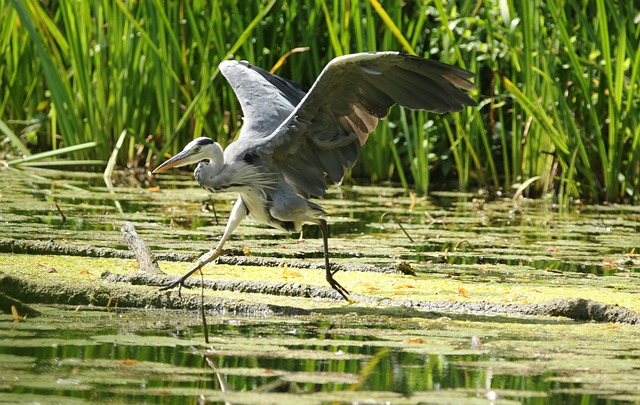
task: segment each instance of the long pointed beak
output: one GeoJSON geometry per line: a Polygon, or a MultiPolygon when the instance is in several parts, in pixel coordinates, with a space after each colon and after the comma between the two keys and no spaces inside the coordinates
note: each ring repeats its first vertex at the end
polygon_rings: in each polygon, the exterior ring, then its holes
{"type": "Polygon", "coordinates": [[[152,171],[152,175],[158,173],[180,165],[185,158],[189,156],[187,151],[182,151],[168,160],[162,163],[162,164],[152,171]]]}

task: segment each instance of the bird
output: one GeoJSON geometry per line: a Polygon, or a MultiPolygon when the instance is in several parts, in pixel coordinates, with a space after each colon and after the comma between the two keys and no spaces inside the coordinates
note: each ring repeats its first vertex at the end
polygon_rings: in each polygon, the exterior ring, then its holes
{"type": "Polygon", "coordinates": [[[187,144],[182,151],[158,166],[152,173],[156,174],[171,168],[197,164],[193,176],[203,188],[212,193],[226,191],[238,193],[223,234],[218,243],[198,259],[196,266],[174,281],[165,285],[162,289],[181,288],[188,277],[219,257],[226,242],[243,219],[249,215],[257,222],[288,232],[299,232],[305,223],[318,225],[322,233],[325,274],[326,281],[343,298],[349,302],[349,292],[335,278],[329,259],[327,212],[313,199],[322,198],[330,183],[340,184],[348,170],[354,166],[364,144],[381,119],[386,117],[390,108],[396,104],[413,110],[425,110],[437,113],[455,112],[478,104],[462,90],[470,91],[476,87],[470,80],[475,74],[461,68],[430,59],[397,52],[386,51],[349,54],[334,58],[326,65],[307,93],[303,92],[297,83],[268,72],[245,61],[225,59],[218,67],[229,83],[241,105],[243,120],[237,139],[223,149],[219,143],[207,137],[198,137],[187,144]]]}

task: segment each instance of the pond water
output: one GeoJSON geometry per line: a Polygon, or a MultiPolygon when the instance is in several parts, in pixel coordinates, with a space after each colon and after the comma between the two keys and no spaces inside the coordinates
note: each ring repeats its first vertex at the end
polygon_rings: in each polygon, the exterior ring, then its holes
{"type": "MultiPolygon", "coordinates": [[[[640,329],[637,325],[581,322],[559,317],[532,317],[463,311],[425,311],[408,305],[416,300],[449,302],[536,303],[559,297],[585,298],[638,310],[640,261],[634,250],[639,247],[640,211],[638,207],[577,205],[563,212],[548,201],[489,200],[480,195],[439,192],[427,199],[408,196],[394,186],[333,188],[322,204],[329,211],[331,259],[336,264],[385,268],[409,265],[416,276],[339,271],[336,276],[356,297],[393,298],[397,306],[362,300],[353,303],[301,297],[286,298],[246,292],[206,292],[215,298],[248,305],[274,303],[304,310],[300,315],[242,313],[223,309],[207,313],[209,343],[205,342],[201,318],[196,310],[163,310],[150,303],[137,309],[100,304],[72,304],[59,298],[21,297],[34,312],[19,322],[6,306],[14,292],[0,288],[4,314],[0,314],[0,403],[257,403],[262,404],[313,403],[460,403],[587,404],[640,402],[640,329]]],[[[209,196],[189,176],[169,175],[143,187],[117,188],[114,196],[101,185],[101,175],[44,170],[12,171],[0,171],[1,274],[27,279],[34,276],[54,286],[77,281],[98,288],[101,270],[131,272],[131,260],[44,254],[40,256],[12,253],[16,242],[99,247],[113,252],[128,250],[119,230],[124,221],[131,221],[155,254],[181,253],[193,258],[207,250],[224,229],[233,194],[209,196]]],[[[316,264],[322,262],[318,229],[305,227],[304,239],[245,222],[231,240],[225,254],[316,264]]],[[[276,281],[323,284],[321,270],[274,271],[222,266],[209,269],[206,276],[247,280],[273,277],[276,281]]],[[[182,272],[190,263],[161,263],[162,268],[182,272]]]]}
{"type": "MultiPolygon", "coordinates": [[[[560,355],[533,349],[539,342],[530,344],[535,353],[495,354],[494,337],[484,336],[463,342],[454,321],[437,318],[421,325],[440,326],[431,331],[419,330],[421,321],[404,321],[390,336],[380,330],[385,327],[379,323],[368,324],[368,319],[341,320],[339,325],[327,321],[307,322],[297,319],[255,319],[229,318],[209,326],[210,344],[204,344],[201,326],[193,315],[183,314],[174,318],[151,311],[110,313],[84,308],[78,311],[48,308],[43,310],[43,316],[13,325],[7,316],[0,323],[0,402],[63,403],[266,403],[509,403],[540,404],[547,403],[580,404],[601,403],[603,398],[623,398],[638,390],[630,387],[640,379],[637,368],[625,368],[622,360],[601,370],[592,361],[586,369],[577,358],[564,365],[559,364],[560,355]]],[[[513,345],[528,344],[523,341],[512,341],[513,345]]]]}

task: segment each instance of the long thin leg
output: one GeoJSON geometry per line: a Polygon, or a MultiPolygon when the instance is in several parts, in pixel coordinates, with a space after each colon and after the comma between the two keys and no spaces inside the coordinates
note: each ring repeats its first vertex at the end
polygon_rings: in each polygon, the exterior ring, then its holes
{"type": "Polygon", "coordinates": [[[161,291],[171,289],[177,287],[179,288],[178,293],[184,284],[184,281],[207,264],[215,260],[221,255],[223,247],[225,243],[239,224],[247,215],[247,210],[240,196],[233,207],[223,235],[217,246],[199,258],[196,266],[174,281],[160,288],[161,291]]]}
{"type": "Polygon", "coordinates": [[[350,293],[336,281],[333,277],[334,272],[330,270],[329,256],[328,241],[328,226],[326,220],[320,218],[318,224],[322,232],[323,239],[324,253],[325,264],[326,274],[326,279],[330,286],[340,294],[345,300],[349,301],[348,294],[350,293]]]}

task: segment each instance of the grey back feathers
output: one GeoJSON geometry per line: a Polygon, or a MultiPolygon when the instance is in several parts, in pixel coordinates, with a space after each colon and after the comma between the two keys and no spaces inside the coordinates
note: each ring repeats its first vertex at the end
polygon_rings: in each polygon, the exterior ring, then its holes
{"type": "Polygon", "coordinates": [[[323,196],[327,187],[327,178],[334,183],[339,183],[358,158],[362,146],[381,118],[386,116],[390,107],[396,104],[412,109],[422,109],[438,113],[459,111],[465,106],[475,106],[475,102],[459,89],[469,90],[475,87],[468,79],[474,75],[465,70],[428,59],[391,52],[353,54],[336,58],[327,65],[306,95],[291,82],[243,62],[227,61],[221,64],[221,71],[229,81],[239,99],[244,115],[244,123],[239,139],[225,150],[225,159],[241,159],[250,153],[251,161],[263,164],[265,169],[279,171],[282,178],[302,196],[323,196]]]}

